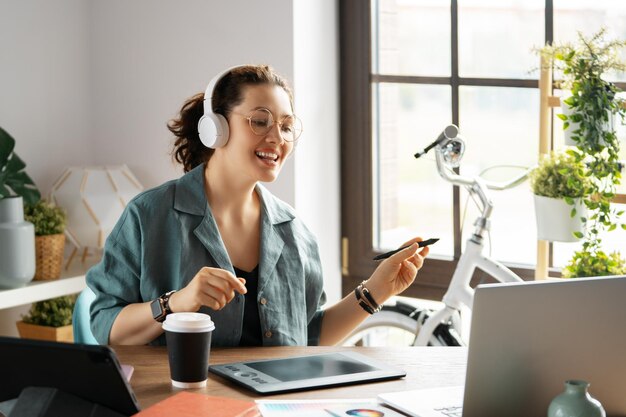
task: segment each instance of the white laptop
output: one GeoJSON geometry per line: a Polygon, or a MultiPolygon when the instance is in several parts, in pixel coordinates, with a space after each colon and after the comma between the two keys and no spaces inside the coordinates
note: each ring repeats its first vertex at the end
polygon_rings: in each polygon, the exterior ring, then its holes
{"type": "Polygon", "coordinates": [[[465,387],[413,391],[381,394],[378,400],[415,417],[435,417],[452,416],[475,417],[522,417],[545,416],[551,400],[564,390],[564,380],[581,379],[590,382],[590,394],[601,402],[608,416],[626,416],[626,276],[619,276],[504,284],[488,284],[477,287],[474,300],[465,387]]]}

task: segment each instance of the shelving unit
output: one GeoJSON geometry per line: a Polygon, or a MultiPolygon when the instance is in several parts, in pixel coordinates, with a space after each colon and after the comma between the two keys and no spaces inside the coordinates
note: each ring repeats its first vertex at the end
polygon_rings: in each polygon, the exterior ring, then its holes
{"type": "Polygon", "coordinates": [[[87,270],[99,261],[99,256],[86,257],[85,262],[77,260],[72,263],[67,271],[64,267],[60,280],[32,281],[24,287],[14,289],[0,290],[0,309],[5,309],[15,307],[65,295],[75,294],[80,292],[86,287],[85,276],[87,270]]]}

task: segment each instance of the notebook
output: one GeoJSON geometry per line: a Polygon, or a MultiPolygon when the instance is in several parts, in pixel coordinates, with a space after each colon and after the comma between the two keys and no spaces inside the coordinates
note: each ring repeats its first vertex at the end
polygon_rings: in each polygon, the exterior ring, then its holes
{"type": "Polygon", "coordinates": [[[0,337],[0,368],[2,376],[0,380],[0,402],[10,400],[18,397],[23,388],[31,386],[51,387],[99,404],[125,415],[133,415],[140,409],[126,377],[132,373],[132,367],[122,369],[113,350],[106,346],[62,343],[5,337],[0,337]]]}
{"type": "Polygon", "coordinates": [[[626,333],[623,329],[626,325],[626,276],[615,276],[532,282],[482,285],[476,288],[472,317],[465,387],[435,389],[428,392],[424,390],[381,394],[379,400],[414,417],[441,417],[451,415],[467,417],[514,417],[545,416],[551,400],[564,390],[564,380],[581,379],[590,382],[590,394],[601,402],[608,415],[626,415],[626,333]],[[435,409],[445,407],[453,414],[446,414],[435,409]],[[449,397],[449,401],[438,401],[443,397],[449,397]],[[436,398],[435,405],[428,402],[436,398]]]}

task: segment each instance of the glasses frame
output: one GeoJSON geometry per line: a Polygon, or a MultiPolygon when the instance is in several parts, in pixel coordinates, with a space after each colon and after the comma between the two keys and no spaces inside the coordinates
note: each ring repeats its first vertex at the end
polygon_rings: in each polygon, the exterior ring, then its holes
{"type": "Polygon", "coordinates": [[[262,133],[257,133],[252,125],[252,115],[235,112],[231,110],[231,114],[239,115],[246,119],[251,130],[256,136],[265,136],[273,129],[275,125],[279,125],[279,130],[280,136],[283,140],[287,142],[294,143],[299,139],[303,131],[302,122],[295,114],[288,115],[283,117],[280,121],[277,121],[270,110],[266,108],[259,108],[252,111],[264,111],[268,113],[270,117],[271,122],[266,132],[262,133]],[[290,117],[299,123],[301,127],[296,137],[292,139],[287,137],[282,131],[282,127],[285,119],[289,117],[290,117]]]}

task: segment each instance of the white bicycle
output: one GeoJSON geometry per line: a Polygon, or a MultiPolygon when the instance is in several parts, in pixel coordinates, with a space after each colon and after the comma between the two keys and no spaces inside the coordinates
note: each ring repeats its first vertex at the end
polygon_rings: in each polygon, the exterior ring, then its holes
{"type": "Polygon", "coordinates": [[[464,153],[465,143],[458,133],[458,128],[454,125],[448,125],[437,139],[421,152],[415,154],[416,159],[435,147],[437,168],[441,177],[452,184],[465,187],[481,212],[474,223],[475,230],[467,242],[442,301],[443,307],[433,309],[417,305],[402,296],[393,304],[384,306],[380,312],[369,317],[344,340],[344,345],[359,345],[370,346],[384,344],[426,346],[463,346],[464,342],[461,318],[461,310],[465,308],[471,311],[473,302],[474,290],[470,286],[470,281],[476,268],[483,270],[499,282],[519,282],[523,280],[501,263],[484,253],[484,234],[489,231],[493,205],[488,190],[503,190],[511,188],[523,182],[527,177],[531,169],[526,169],[522,174],[505,183],[488,182],[479,176],[469,178],[456,174],[452,169],[458,167],[464,153]]]}

